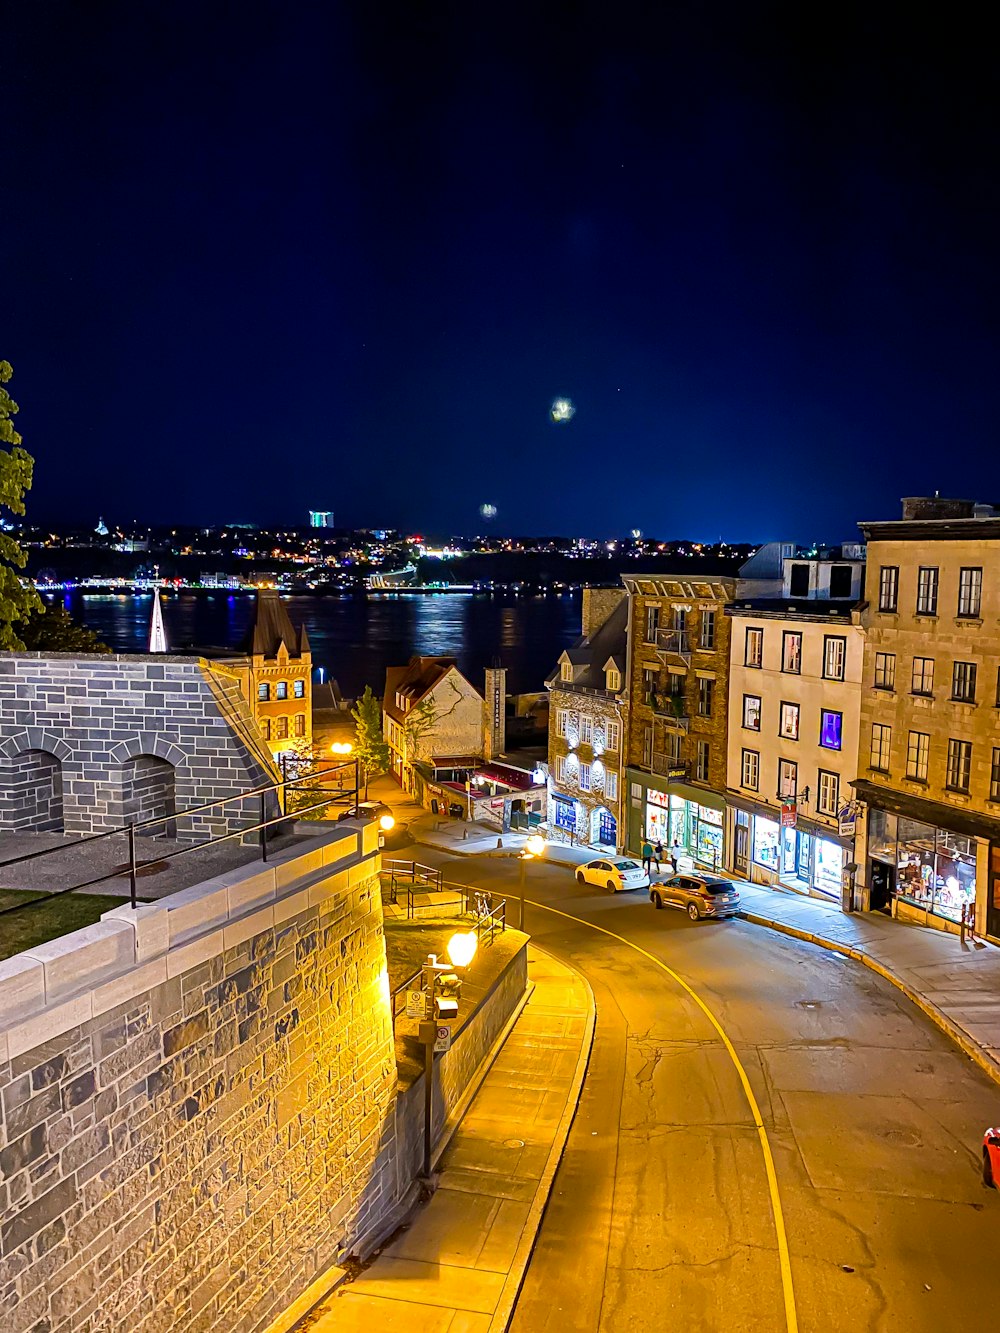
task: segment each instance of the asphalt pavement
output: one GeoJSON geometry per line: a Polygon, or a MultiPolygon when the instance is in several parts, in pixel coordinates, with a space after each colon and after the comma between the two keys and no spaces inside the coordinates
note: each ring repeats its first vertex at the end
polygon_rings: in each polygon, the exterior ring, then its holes
{"type": "MultiPolygon", "coordinates": [[[[726,1330],[910,1333],[993,1330],[1000,1310],[1000,1267],[992,1261],[1000,1235],[1000,1196],[980,1185],[981,1132],[1000,1116],[1000,1092],[983,1073],[898,990],[854,960],[740,921],[692,923],[680,913],[653,911],[644,892],[614,895],[576,884],[571,869],[535,862],[526,866],[527,928],[547,950],[581,970],[594,989],[599,1017],[584,1091],[511,1326],[518,1333],[606,1330],[726,1330]]],[[[521,866],[494,856],[457,858],[424,846],[420,859],[447,865],[448,879],[517,894],[521,866]]]]}

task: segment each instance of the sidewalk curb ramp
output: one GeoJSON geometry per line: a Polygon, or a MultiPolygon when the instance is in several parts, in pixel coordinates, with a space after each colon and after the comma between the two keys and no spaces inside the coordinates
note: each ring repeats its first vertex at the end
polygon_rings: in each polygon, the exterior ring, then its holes
{"type": "Polygon", "coordinates": [[[739,913],[741,919],[839,954],[861,963],[888,981],[899,990],[918,1008],[996,1083],[1000,1085],[1000,1063],[939,1008],[914,989],[896,973],[863,951],[781,922],[744,910],[739,913]]]}

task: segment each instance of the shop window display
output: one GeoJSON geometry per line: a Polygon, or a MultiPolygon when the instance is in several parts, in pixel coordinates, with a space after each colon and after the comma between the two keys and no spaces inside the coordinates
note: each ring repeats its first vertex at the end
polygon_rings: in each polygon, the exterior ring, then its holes
{"type": "Polygon", "coordinates": [[[758,816],[754,819],[753,838],[753,861],[774,872],[778,872],[778,859],[780,832],[778,823],[758,816]]]}
{"type": "Polygon", "coordinates": [[[960,922],[963,909],[974,903],[976,894],[976,847],[973,839],[913,820],[873,810],[869,818],[869,856],[894,861],[896,866],[896,894],[900,899],[956,923],[960,922]]]}
{"type": "Polygon", "coordinates": [[[844,859],[844,851],[840,846],[827,839],[816,838],[815,876],[815,888],[822,892],[839,898],[842,886],[844,859]]]}

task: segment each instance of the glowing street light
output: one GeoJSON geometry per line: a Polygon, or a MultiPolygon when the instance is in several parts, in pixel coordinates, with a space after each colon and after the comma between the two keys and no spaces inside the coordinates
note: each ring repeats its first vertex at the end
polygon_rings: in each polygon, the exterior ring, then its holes
{"type": "Polygon", "coordinates": [[[331,753],[339,755],[348,755],[352,753],[353,747],[352,743],[348,742],[334,742],[331,746],[331,753]]]}
{"type": "Polygon", "coordinates": [[[390,814],[385,814],[380,817],[379,822],[380,829],[384,832],[390,831],[395,825],[395,818],[390,814]]]}
{"type": "Polygon", "coordinates": [[[464,968],[470,965],[477,951],[477,938],[475,932],[459,932],[452,936],[447,945],[448,957],[454,967],[464,968]]]}

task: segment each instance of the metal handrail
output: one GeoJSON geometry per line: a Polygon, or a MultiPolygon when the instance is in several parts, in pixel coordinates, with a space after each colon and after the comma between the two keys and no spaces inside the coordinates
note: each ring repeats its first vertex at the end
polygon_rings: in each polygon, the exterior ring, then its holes
{"type": "MultiPolygon", "coordinates": [[[[262,863],[267,861],[267,829],[280,824],[285,824],[306,813],[340,803],[351,797],[356,805],[360,788],[357,760],[345,762],[307,777],[268,784],[168,815],[132,823],[69,843],[31,853],[0,863],[0,869],[15,865],[118,834],[127,835],[129,849],[130,905],[137,908],[137,873],[142,866],[165,861],[237,838],[244,839],[250,834],[259,833],[262,863]],[[229,833],[212,835],[204,840],[141,860],[136,857],[135,837],[137,833],[159,825],[175,825],[180,820],[240,801],[245,801],[256,797],[260,800],[260,821],[229,833]],[[348,767],[355,769],[355,788],[341,789],[333,796],[300,809],[291,816],[283,813],[267,818],[266,799],[269,792],[277,795],[280,807],[285,805],[286,789],[296,787],[348,767]]],[[[72,892],[123,877],[125,870],[116,870],[88,880],[42,894],[27,901],[0,908],[0,916],[29,908],[72,892]]]]}

